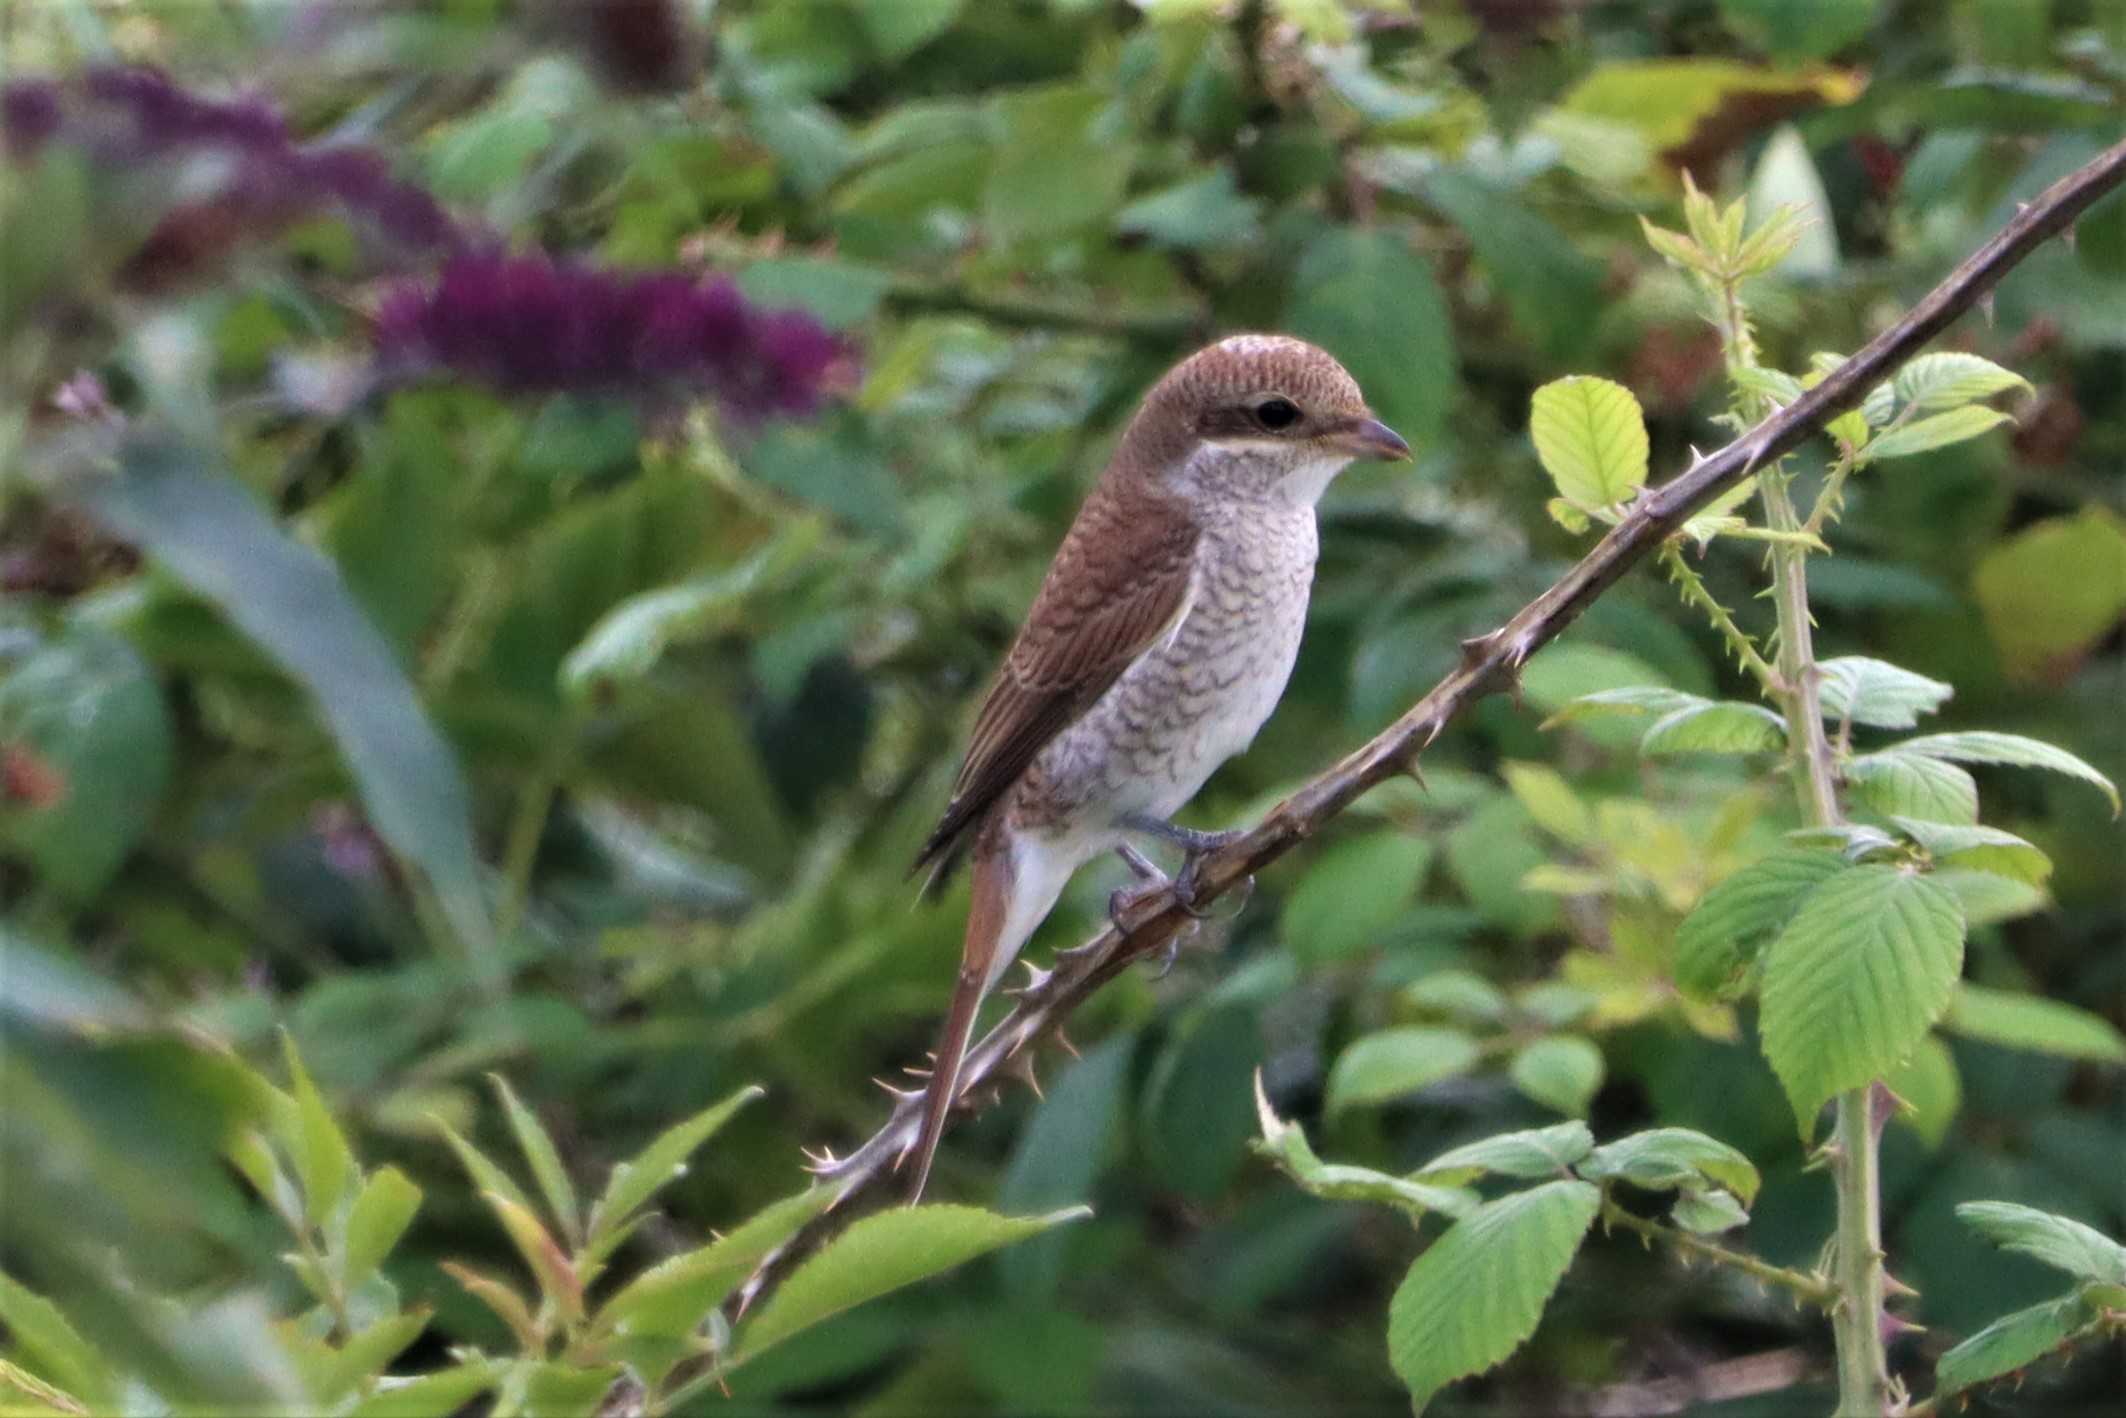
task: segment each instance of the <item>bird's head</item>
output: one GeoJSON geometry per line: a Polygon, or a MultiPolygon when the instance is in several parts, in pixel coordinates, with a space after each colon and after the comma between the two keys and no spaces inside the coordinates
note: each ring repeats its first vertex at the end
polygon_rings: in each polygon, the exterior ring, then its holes
{"type": "Polygon", "coordinates": [[[1153,387],[1125,437],[1117,459],[1183,497],[1312,505],[1339,471],[1358,458],[1405,459],[1411,455],[1407,443],[1372,414],[1355,380],[1332,355],[1312,344],[1284,335],[1242,334],[1215,343],[1180,363],[1153,387]]]}

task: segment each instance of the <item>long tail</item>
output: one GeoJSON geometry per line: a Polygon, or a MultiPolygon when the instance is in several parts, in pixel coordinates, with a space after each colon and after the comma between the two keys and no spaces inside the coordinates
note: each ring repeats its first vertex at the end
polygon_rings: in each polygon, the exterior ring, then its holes
{"type": "Polygon", "coordinates": [[[947,1118],[958,1098],[961,1069],[982,1000],[992,980],[1013,894],[1013,859],[1010,850],[978,847],[974,855],[971,905],[961,965],[925,1097],[925,1111],[914,1149],[915,1163],[909,1195],[910,1204],[920,1201],[947,1118]]]}

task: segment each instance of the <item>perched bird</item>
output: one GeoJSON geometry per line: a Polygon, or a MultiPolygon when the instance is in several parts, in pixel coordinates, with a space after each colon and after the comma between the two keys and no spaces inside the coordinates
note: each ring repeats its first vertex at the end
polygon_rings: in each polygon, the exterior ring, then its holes
{"type": "Polygon", "coordinates": [[[1296,338],[1244,333],[1188,357],[1152,387],[1067,534],[979,715],[947,808],[916,862],[939,883],[961,856],[972,854],[972,901],[959,974],[928,1085],[910,1198],[919,1198],[951,1106],[979,1006],[1083,863],[1114,850],[1145,880],[1165,880],[1127,838],[1137,834],[1182,847],[1187,860],[1173,887],[1189,906],[1198,861],[1227,835],[1191,832],[1169,821],[1225,760],[1247,747],[1282,695],[1299,648],[1317,553],[1316,504],[1332,479],[1355,458],[1408,458],[1408,444],[1371,414],[1355,381],[1329,353],[1296,338]]]}

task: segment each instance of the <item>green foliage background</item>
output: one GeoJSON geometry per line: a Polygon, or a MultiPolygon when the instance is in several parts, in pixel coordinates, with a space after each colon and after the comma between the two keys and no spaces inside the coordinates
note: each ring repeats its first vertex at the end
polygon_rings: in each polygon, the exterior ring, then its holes
{"type": "MultiPolygon", "coordinates": [[[[1526,430],[1534,387],[1566,373],[1604,373],[1646,405],[1656,476],[1723,439],[1718,345],[1637,219],[1673,224],[1679,163],[1707,189],[1805,208],[1813,233],[1754,299],[1769,363],[1857,347],[2045,184],[2122,135],[2126,10],[2098,2],[1339,5],[1335,0],[790,0],[598,10],[472,0],[418,7],[53,3],[8,11],[7,78],[124,56],[203,87],[259,84],[309,133],[355,135],[512,243],[617,263],[730,268],[757,302],[807,307],[861,348],[861,384],[819,421],[751,430],[431,385],[341,418],[257,412],[296,361],[359,357],[376,289],[328,224],[305,225],[177,294],[120,294],[110,276],[143,235],[118,194],[11,175],[0,217],[4,376],[0,748],[27,748],[65,787],[54,804],[12,778],[0,835],[6,922],[2,1269],[116,1333],[128,1286],[270,1313],[292,1301],[279,1224],[217,1158],[257,1104],[227,1056],[277,1076],[284,1028],[364,1159],[416,1178],[426,1202],[387,1272],[437,1317],[403,1368],[504,1332],[438,1265],[516,1272],[432,1119],[497,1145],[507,1136],[482,1077],[498,1070],[548,1125],[578,1186],[745,1083],[767,1092],[716,1136],[622,1255],[636,1269],[801,1186],[801,1150],[860,1141],[887,1111],[875,1088],[928,1048],[957,956],[964,897],[919,907],[904,868],[942,801],[967,711],[1134,399],[1168,362],[1220,331],[1280,327],[1328,344],[1419,452],[1415,467],[1359,466],[1329,494],[1310,637],[1281,712],[1190,815],[1201,826],[1239,822],[1384,724],[1573,557],[1526,430]],[[255,509],[330,558],[462,768],[479,861],[453,878],[419,735],[351,732],[386,690],[345,627],[291,626],[238,515],[189,550],[228,576],[212,599],[166,549],[174,521],[85,517],[25,459],[56,384],[80,366],[208,427],[255,509]],[[660,13],[694,37],[653,64],[614,37],[660,13]],[[67,322],[30,317],[60,289],[67,322]]],[[[749,1411],[1223,1413],[1407,1411],[1381,1336],[1390,1295],[1418,1248],[1396,1217],[1305,1196],[1251,1155],[1253,1078],[1334,1157],[1404,1173],[1463,1140],[1583,1115],[1602,1139],[1658,1123],[1699,1128],[1746,1152],[1765,1177],[1748,1240],[1777,1264],[1810,1265],[1831,1211],[1745,1016],[1675,989],[1674,927],[1702,893],[1793,825],[1766,756],[1637,756],[1635,726],[1537,726],[1576,694],[1630,684],[1745,691],[1703,624],[1649,571],[1622,586],[1426,756],[1429,781],[1376,792],[1161,977],[1121,980],[1072,1026],[1078,1049],[948,1139],[934,1191],[1020,1215],[1090,1202],[1094,1217],[829,1321],[694,1401],[749,1411]]],[[[1956,686],[1931,726],[2025,731],[2126,772],[2119,620],[2126,598],[2126,202],[2110,199],[1949,339],[2029,378],[2015,426],[1859,478],[1814,579],[1824,654],[1875,654],[1956,686]]],[[[2126,839],[2101,796],[2061,777],[1979,771],[1988,820],[2038,843],[2056,865],[2044,886],[1971,898],[1970,995],[1892,1084],[1915,1107],[1884,1143],[1892,1272],[1922,1290],[1908,1363],[2051,1291],[2037,1264],[1991,1253],[1953,1209],[1983,1195],[2126,1227],[2126,1116],[2115,1024],[2126,1017],[2126,839]],[[2084,1011],[2036,1025],[1992,993],[2043,995],[2084,1011]]],[[[1720,1277],[1614,1242],[1581,1257],[1527,1350],[1440,1410],[1553,1410],[1574,1393],[1790,1347],[1820,1381],[1827,1347],[1815,1320],[1720,1277]]],[[[2096,1410],[2123,1397],[2115,1351],[2045,1368],[2010,1406],[2096,1410]]],[[[1697,569],[1760,632],[1758,558],[1728,541],[1697,569]]],[[[1034,950],[1080,939],[1118,880],[1088,871],[1034,950]]],[[[231,1364],[250,1332],[234,1319],[177,1343],[172,1363],[231,1364]]],[[[1820,1411],[1821,1388],[1761,1403],[1820,1411]]]]}

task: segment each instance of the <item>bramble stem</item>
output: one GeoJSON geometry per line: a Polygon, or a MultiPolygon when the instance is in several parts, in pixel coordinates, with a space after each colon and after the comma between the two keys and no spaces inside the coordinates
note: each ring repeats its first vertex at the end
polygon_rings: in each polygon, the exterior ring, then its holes
{"type": "Polygon", "coordinates": [[[1775,1265],[1745,1253],[1734,1251],[1690,1232],[1641,1217],[1627,1211],[1605,1196],[1599,1213],[1606,1227],[1628,1229],[1648,1241],[1666,1244],[1688,1257],[1697,1257],[1742,1272],[1764,1284],[1787,1291],[1798,1300],[1828,1311],[1839,1302],[1836,1289],[1822,1278],[1775,1265]]]}

